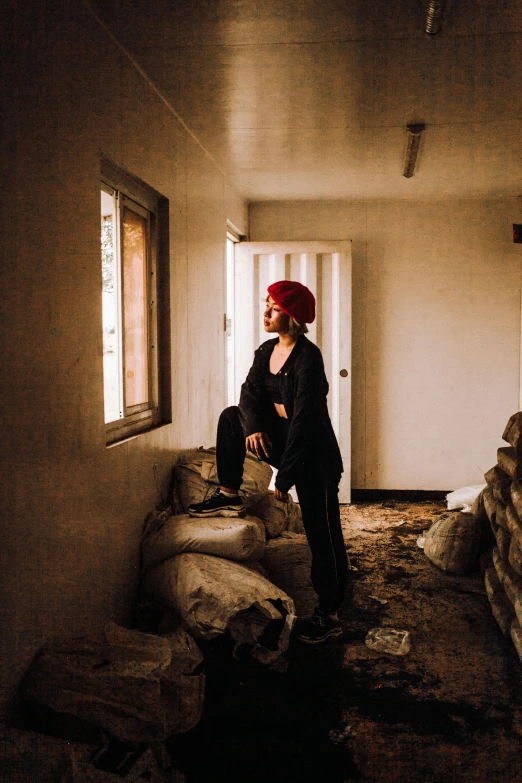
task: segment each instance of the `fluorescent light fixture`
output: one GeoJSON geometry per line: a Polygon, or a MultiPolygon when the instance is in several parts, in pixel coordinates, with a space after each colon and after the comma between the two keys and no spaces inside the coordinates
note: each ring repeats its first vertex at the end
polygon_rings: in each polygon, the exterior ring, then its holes
{"type": "Polygon", "coordinates": [[[425,24],[425,32],[431,35],[437,34],[440,30],[442,26],[442,19],[444,10],[445,0],[429,0],[427,6],[425,24]]]}
{"type": "Polygon", "coordinates": [[[413,176],[414,169],[419,148],[421,139],[421,135],[425,128],[425,123],[409,124],[407,127],[408,134],[404,162],[403,176],[409,178],[413,176]]]}

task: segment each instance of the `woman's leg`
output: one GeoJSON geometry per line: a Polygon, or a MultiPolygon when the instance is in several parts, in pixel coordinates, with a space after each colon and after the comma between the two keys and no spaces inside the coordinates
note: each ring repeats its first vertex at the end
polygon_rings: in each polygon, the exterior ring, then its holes
{"type": "Polygon", "coordinates": [[[218,476],[221,487],[238,491],[241,485],[243,474],[243,467],[246,454],[245,438],[241,426],[238,406],[231,406],[222,411],[218,422],[216,448],[216,460],[218,476]]]}
{"type": "MultiPolygon", "coordinates": [[[[240,421],[239,410],[238,406],[230,406],[221,413],[218,423],[216,449],[216,459],[218,476],[221,487],[233,490],[238,490],[242,482],[244,461],[246,454],[246,443],[240,421]]],[[[274,467],[278,467],[281,455],[284,449],[288,427],[288,420],[279,418],[275,412],[272,417],[267,420],[267,434],[271,442],[268,458],[261,460],[267,462],[274,467]]]]}
{"type": "Polygon", "coordinates": [[[300,504],[305,529],[312,555],[312,564],[311,577],[314,588],[318,596],[318,609],[323,616],[335,615],[341,605],[345,596],[348,568],[348,560],[342,532],[338,499],[338,486],[336,482],[326,482],[312,464],[303,470],[296,484],[296,488],[300,504]]]}
{"type": "Polygon", "coordinates": [[[221,516],[245,516],[245,504],[238,492],[242,482],[243,467],[246,451],[245,441],[240,423],[238,407],[233,406],[224,410],[220,417],[218,425],[216,451],[216,461],[220,488],[211,496],[200,502],[191,503],[187,510],[190,515],[198,517],[221,516]]]}

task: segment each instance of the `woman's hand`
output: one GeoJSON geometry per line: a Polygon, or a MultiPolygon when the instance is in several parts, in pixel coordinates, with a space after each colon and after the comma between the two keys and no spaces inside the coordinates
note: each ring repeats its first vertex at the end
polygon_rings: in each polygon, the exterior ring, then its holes
{"type": "Polygon", "coordinates": [[[259,459],[268,458],[269,454],[269,450],[272,444],[271,440],[266,433],[260,432],[249,435],[246,439],[246,449],[256,455],[259,459]]]}
{"type": "Polygon", "coordinates": [[[275,496],[276,499],[283,502],[288,502],[289,498],[289,497],[288,493],[284,493],[276,488],[275,488],[274,492],[275,496]]]}

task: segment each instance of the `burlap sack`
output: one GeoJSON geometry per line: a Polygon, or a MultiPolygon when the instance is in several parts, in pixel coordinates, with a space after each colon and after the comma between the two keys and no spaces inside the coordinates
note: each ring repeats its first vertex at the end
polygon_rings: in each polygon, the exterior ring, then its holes
{"type": "MultiPolygon", "coordinates": [[[[180,507],[183,513],[187,513],[190,504],[200,502],[213,495],[219,485],[217,472],[215,448],[200,448],[182,452],[174,468],[174,508],[178,511],[180,507]]],[[[245,504],[249,507],[266,494],[273,475],[271,466],[259,460],[251,454],[247,454],[244,465],[243,482],[240,489],[240,495],[244,498],[245,504]]]]}
{"type": "Polygon", "coordinates": [[[249,508],[249,513],[261,519],[265,526],[267,538],[271,539],[279,536],[285,531],[297,533],[304,533],[304,530],[300,506],[289,496],[287,502],[283,502],[276,499],[273,491],[269,491],[266,495],[249,508]]]}
{"type": "Polygon", "coordinates": [[[497,508],[497,502],[493,495],[492,489],[488,486],[483,492],[482,495],[484,506],[487,516],[490,521],[495,521],[495,517],[497,508]]]}
{"type": "Polygon", "coordinates": [[[270,540],[267,544],[262,562],[270,580],[279,587],[292,598],[295,604],[297,615],[302,616],[311,615],[317,604],[317,596],[313,588],[310,575],[312,558],[310,549],[305,535],[288,532],[284,532],[281,537],[270,540]]]}
{"type": "Polygon", "coordinates": [[[503,633],[507,635],[510,633],[511,624],[515,616],[515,611],[504,590],[494,567],[486,569],[485,576],[485,585],[487,594],[492,610],[494,616],[503,633]]]}
{"type": "Polygon", "coordinates": [[[57,783],[65,773],[77,768],[83,761],[88,762],[96,751],[96,745],[70,741],[41,733],[8,727],[0,727],[0,781],[7,783],[57,783]]]}
{"type": "Polygon", "coordinates": [[[142,562],[144,572],[167,559],[186,552],[193,552],[212,555],[240,561],[259,561],[263,555],[265,548],[265,527],[262,521],[252,516],[241,518],[207,517],[197,518],[186,515],[168,517],[148,535],[146,530],[141,544],[142,562]]]}
{"type": "Polygon", "coordinates": [[[503,433],[502,439],[511,445],[518,453],[522,455],[522,412],[517,412],[510,417],[503,433]]]}
{"type": "Polygon", "coordinates": [[[509,532],[509,527],[507,519],[506,503],[502,501],[497,501],[496,504],[495,520],[498,525],[504,529],[509,532]]]}
{"type": "Polygon", "coordinates": [[[426,534],[424,546],[424,551],[427,557],[438,567],[447,572],[457,574],[465,574],[472,570],[477,564],[481,535],[481,524],[472,513],[457,512],[445,514],[436,520],[426,534]]]}
{"type": "Polygon", "coordinates": [[[518,654],[521,661],[522,661],[522,626],[518,618],[517,618],[512,621],[510,629],[510,634],[516,650],[518,654]]]}
{"type": "Polygon", "coordinates": [[[193,676],[192,672],[202,659],[195,643],[184,631],[180,631],[182,638],[172,647],[169,639],[121,627],[109,622],[100,632],[86,636],[51,642],[44,646],[34,661],[21,687],[24,697],[62,715],[74,716],[99,726],[123,742],[161,742],[174,731],[185,731],[195,725],[202,709],[204,684],[203,675],[193,676]],[[188,714],[183,714],[182,705],[186,702],[190,705],[188,714]],[[182,694],[185,684],[190,692],[186,700],[182,694]]]}
{"type": "Polygon", "coordinates": [[[510,535],[514,538],[520,543],[522,543],[522,523],[513,505],[511,503],[506,506],[506,516],[508,528],[510,535]]]}
{"type": "Polygon", "coordinates": [[[195,639],[181,626],[172,632],[166,635],[171,651],[171,662],[162,683],[162,699],[165,706],[165,723],[168,736],[187,732],[198,724],[202,714],[204,703],[205,675],[201,667],[203,657],[195,639]]]}
{"type": "Polygon", "coordinates": [[[522,519],[522,484],[517,480],[513,480],[511,485],[510,492],[510,499],[520,519],[522,519]]]}
{"type": "Polygon", "coordinates": [[[522,469],[519,465],[517,453],[513,447],[502,447],[497,450],[497,457],[498,467],[512,479],[518,479],[522,477],[522,469]]]}
{"type": "Polygon", "coordinates": [[[245,646],[253,657],[262,663],[273,664],[288,648],[291,628],[295,620],[295,607],[291,598],[264,577],[236,562],[208,555],[189,553],[170,558],[154,568],[146,576],[142,585],[143,594],[178,612],[185,624],[197,638],[212,639],[229,631],[235,643],[234,649],[237,654],[240,647],[245,646]]]}
{"type": "Polygon", "coordinates": [[[497,464],[488,471],[484,476],[487,483],[493,492],[494,498],[507,502],[510,500],[510,491],[512,478],[497,464]]]}
{"type": "Polygon", "coordinates": [[[503,560],[507,562],[509,558],[509,553],[511,541],[512,539],[510,533],[501,527],[497,525],[494,533],[497,547],[500,555],[503,560]]]}
{"type": "Polygon", "coordinates": [[[509,564],[509,562],[501,559],[500,554],[495,546],[493,550],[493,561],[496,572],[508,598],[513,606],[518,619],[522,621],[522,579],[509,564]]]}
{"type": "Polygon", "coordinates": [[[484,490],[479,493],[479,494],[471,507],[471,512],[479,522],[487,522],[489,518],[486,512],[484,501],[484,490]]]}
{"type": "Polygon", "coordinates": [[[510,565],[517,574],[522,577],[522,549],[519,543],[516,538],[511,538],[511,539],[508,551],[508,556],[507,558],[510,565]]]}

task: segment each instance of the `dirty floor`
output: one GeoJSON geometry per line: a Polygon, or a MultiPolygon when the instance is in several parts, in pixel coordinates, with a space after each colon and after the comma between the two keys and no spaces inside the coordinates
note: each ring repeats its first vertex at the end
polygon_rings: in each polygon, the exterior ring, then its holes
{"type": "Polygon", "coordinates": [[[341,512],[353,573],[353,597],[343,606],[344,635],[316,647],[293,642],[288,654],[288,670],[279,673],[234,660],[222,639],[206,648],[207,692],[203,718],[194,730],[177,738],[172,750],[178,767],[184,772],[188,783],[305,781],[331,783],[522,783],[522,665],[511,641],[502,635],[491,613],[480,572],[460,577],[444,574],[429,562],[416,540],[446,508],[440,503],[386,503],[345,506],[341,512]],[[382,625],[411,632],[411,650],[402,657],[372,651],[363,644],[368,629],[382,625]]]}

